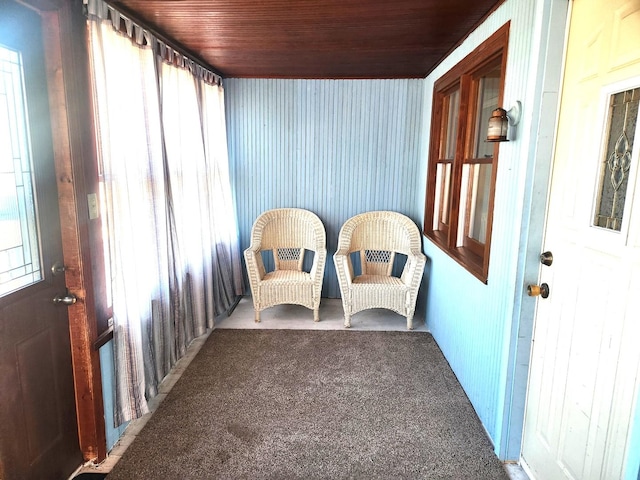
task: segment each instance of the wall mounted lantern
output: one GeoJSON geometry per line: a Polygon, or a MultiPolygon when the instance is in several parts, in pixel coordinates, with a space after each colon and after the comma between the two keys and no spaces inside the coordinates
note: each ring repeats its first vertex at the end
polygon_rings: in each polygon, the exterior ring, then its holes
{"type": "Polygon", "coordinates": [[[508,141],[507,137],[508,125],[515,126],[519,123],[521,116],[521,102],[517,101],[515,105],[510,109],[508,111],[502,108],[496,108],[489,119],[487,134],[487,142],[501,142],[508,141]]]}

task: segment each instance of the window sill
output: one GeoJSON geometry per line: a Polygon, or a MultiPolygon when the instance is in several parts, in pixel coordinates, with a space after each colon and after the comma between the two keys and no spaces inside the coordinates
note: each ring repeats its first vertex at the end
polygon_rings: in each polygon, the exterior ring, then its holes
{"type": "Polygon", "coordinates": [[[454,260],[479,280],[485,284],[488,284],[488,273],[483,271],[483,258],[474,253],[468,248],[462,247],[458,247],[454,249],[449,249],[447,246],[447,240],[446,235],[438,231],[433,231],[429,232],[424,232],[425,236],[454,260]]]}

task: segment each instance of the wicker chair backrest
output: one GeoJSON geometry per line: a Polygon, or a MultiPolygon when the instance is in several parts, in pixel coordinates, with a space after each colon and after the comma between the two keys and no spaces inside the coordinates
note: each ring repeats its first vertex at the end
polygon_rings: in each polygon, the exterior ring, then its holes
{"type": "Polygon", "coordinates": [[[252,243],[257,243],[261,250],[285,249],[302,248],[314,251],[320,248],[326,248],[326,235],[324,227],[320,219],[314,213],[302,209],[288,208],[271,210],[260,215],[254,224],[252,231],[252,243]]]}

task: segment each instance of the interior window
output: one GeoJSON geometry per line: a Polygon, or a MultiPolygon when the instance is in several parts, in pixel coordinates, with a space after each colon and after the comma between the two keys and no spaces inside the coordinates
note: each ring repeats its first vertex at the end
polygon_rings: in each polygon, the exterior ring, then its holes
{"type": "Polygon", "coordinates": [[[487,122],[493,110],[501,105],[509,27],[508,23],[435,83],[430,152],[425,207],[424,234],[483,282],[488,282],[488,271],[498,149],[497,144],[486,141],[487,122]]]}

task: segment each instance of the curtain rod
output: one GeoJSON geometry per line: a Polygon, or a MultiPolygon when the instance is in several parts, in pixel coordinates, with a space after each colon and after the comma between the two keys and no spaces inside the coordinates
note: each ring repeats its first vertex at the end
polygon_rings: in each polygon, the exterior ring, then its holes
{"type": "MultiPolygon", "coordinates": [[[[150,27],[138,17],[129,8],[114,5],[112,1],[108,0],[82,0],[85,7],[85,15],[89,15],[88,5],[95,2],[105,4],[109,7],[109,11],[117,13],[123,20],[131,22],[137,29],[145,31],[167,47],[188,60],[195,63],[199,67],[212,75],[215,79],[215,83],[222,85],[223,75],[218,71],[210,66],[203,60],[183,47],[177,42],[168,38],[164,35],[156,30],[150,27]]],[[[168,60],[164,55],[162,53],[163,59],[168,60]]],[[[173,55],[170,51],[168,55],[173,55]]]]}

